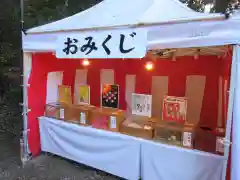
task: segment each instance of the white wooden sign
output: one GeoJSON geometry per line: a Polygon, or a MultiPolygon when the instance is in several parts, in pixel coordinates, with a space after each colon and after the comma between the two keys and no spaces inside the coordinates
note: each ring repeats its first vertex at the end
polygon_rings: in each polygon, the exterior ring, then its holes
{"type": "Polygon", "coordinates": [[[134,29],[122,29],[107,31],[96,31],[73,33],[69,33],[69,35],[59,35],[57,42],[56,57],[59,58],[105,58],[142,58],[146,55],[147,37],[147,30],[140,28],[136,28],[134,29]]]}
{"type": "Polygon", "coordinates": [[[85,113],[81,112],[80,115],[80,123],[82,124],[86,124],[86,117],[85,113]]]}
{"type": "Polygon", "coordinates": [[[110,128],[112,129],[116,129],[117,127],[117,121],[115,116],[111,116],[110,119],[110,128]]]}
{"type": "Polygon", "coordinates": [[[132,114],[136,115],[143,116],[151,117],[152,107],[152,95],[139,94],[133,93],[132,96],[132,114]]]}
{"type": "Polygon", "coordinates": [[[184,132],[183,135],[183,146],[187,147],[191,147],[192,145],[192,133],[190,132],[184,132]]]}

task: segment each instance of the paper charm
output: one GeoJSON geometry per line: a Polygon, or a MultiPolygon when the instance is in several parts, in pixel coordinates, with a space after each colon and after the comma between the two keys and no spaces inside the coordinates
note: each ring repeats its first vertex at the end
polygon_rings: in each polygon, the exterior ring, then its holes
{"type": "Polygon", "coordinates": [[[132,114],[137,115],[151,117],[152,109],[152,95],[139,94],[133,93],[132,96],[132,114]]]}
{"type": "Polygon", "coordinates": [[[62,103],[71,104],[72,104],[72,99],[71,86],[59,85],[58,88],[58,102],[62,103]]]}
{"type": "Polygon", "coordinates": [[[182,97],[168,96],[164,96],[162,112],[162,120],[167,121],[169,121],[181,123],[185,123],[186,119],[187,107],[187,102],[186,98],[182,97]]]}
{"type": "Polygon", "coordinates": [[[90,104],[90,86],[86,85],[80,85],[79,88],[79,95],[78,104],[90,104]]]}
{"type": "Polygon", "coordinates": [[[102,85],[101,101],[101,105],[104,107],[118,108],[119,106],[119,85],[105,84],[106,85],[102,85]]]}

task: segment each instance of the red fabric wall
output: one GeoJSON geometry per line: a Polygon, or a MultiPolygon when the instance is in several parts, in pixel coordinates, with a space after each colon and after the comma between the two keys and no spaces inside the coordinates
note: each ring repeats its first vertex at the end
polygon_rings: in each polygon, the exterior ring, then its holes
{"type": "MultiPolygon", "coordinates": [[[[143,64],[150,59],[138,60],[121,59],[92,60],[92,64],[88,68],[88,83],[91,87],[91,104],[99,106],[100,102],[99,93],[100,95],[100,69],[114,69],[115,75],[115,83],[120,85],[120,109],[126,109],[125,94],[125,74],[136,74],[136,93],[151,93],[151,80],[152,76],[169,76],[169,95],[180,96],[185,96],[186,79],[187,75],[206,75],[206,84],[200,123],[203,124],[207,124],[214,128],[217,126],[218,102],[218,88],[219,76],[224,74],[228,75],[229,71],[223,69],[224,64],[222,60],[214,56],[200,56],[199,59],[195,60],[191,57],[180,57],[173,61],[166,59],[162,59],[155,62],[155,67],[153,71],[146,71],[143,64]]],[[[60,71],[64,71],[63,84],[74,86],[75,70],[78,68],[83,68],[80,60],[70,59],[56,59],[55,56],[50,53],[38,53],[33,54],[32,71],[29,81],[30,86],[29,91],[29,106],[32,111],[29,114],[29,126],[30,130],[29,135],[29,144],[31,152],[36,156],[40,151],[40,141],[37,117],[44,115],[44,108],[46,100],[46,89],[47,75],[49,72],[60,71]]]]}

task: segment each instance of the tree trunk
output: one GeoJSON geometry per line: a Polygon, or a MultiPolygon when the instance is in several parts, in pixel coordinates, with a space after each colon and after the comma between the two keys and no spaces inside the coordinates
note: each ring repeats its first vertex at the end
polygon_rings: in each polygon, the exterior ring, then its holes
{"type": "Polygon", "coordinates": [[[230,0],[216,0],[215,8],[215,12],[218,13],[224,13],[227,7],[230,2],[230,0]]]}

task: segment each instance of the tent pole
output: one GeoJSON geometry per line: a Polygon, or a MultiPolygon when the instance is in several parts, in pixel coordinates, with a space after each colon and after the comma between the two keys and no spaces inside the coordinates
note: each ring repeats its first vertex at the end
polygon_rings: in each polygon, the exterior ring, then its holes
{"type": "MultiPolygon", "coordinates": [[[[231,147],[232,147],[231,167],[231,179],[233,180],[237,180],[240,178],[239,167],[240,162],[239,159],[240,158],[239,143],[240,138],[239,134],[239,129],[240,125],[239,120],[240,114],[238,109],[239,109],[240,100],[239,96],[240,98],[239,76],[240,74],[239,67],[237,67],[236,77],[236,83],[237,81],[234,102],[234,108],[232,128],[232,135],[233,143],[231,147]]],[[[237,66],[239,66],[240,56],[240,47],[238,44],[235,49],[235,55],[237,63],[237,66]]]]}
{"type": "MultiPolygon", "coordinates": [[[[24,166],[27,161],[31,159],[30,152],[28,146],[28,112],[30,111],[28,108],[28,84],[27,86],[28,78],[28,69],[26,69],[26,62],[29,66],[29,61],[31,61],[31,60],[28,53],[23,52],[23,48],[22,46],[21,53],[22,58],[21,61],[23,71],[22,80],[23,96],[23,103],[19,105],[23,106],[22,107],[23,127],[22,136],[24,136],[20,139],[21,157],[22,165],[24,166]]],[[[25,32],[24,25],[24,0],[20,0],[21,21],[21,38],[25,32]]]]}
{"type": "Polygon", "coordinates": [[[23,1],[25,0],[21,0],[20,2],[21,14],[21,30],[24,30],[24,2],[23,1]]]}
{"type": "Polygon", "coordinates": [[[29,113],[30,109],[28,109],[28,86],[29,88],[28,81],[28,77],[30,72],[31,66],[31,54],[29,53],[24,52],[23,57],[23,86],[22,84],[23,92],[23,104],[20,105],[22,105],[23,113],[22,111],[23,121],[23,139],[22,146],[23,144],[22,151],[22,160],[23,166],[30,158],[31,160],[30,154],[31,154],[28,147],[28,130],[29,132],[28,125],[28,111],[29,113]]]}
{"type": "Polygon", "coordinates": [[[226,180],[227,166],[228,165],[229,153],[231,138],[232,122],[233,114],[233,110],[235,95],[236,84],[237,72],[237,57],[237,45],[234,45],[233,48],[233,53],[231,71],[230,83],[229,98],[228,108],[227,117],[226,132],[224,142],[224,156],[225,160],[223,166],[222,176],[222,180],[226,180]]]}

